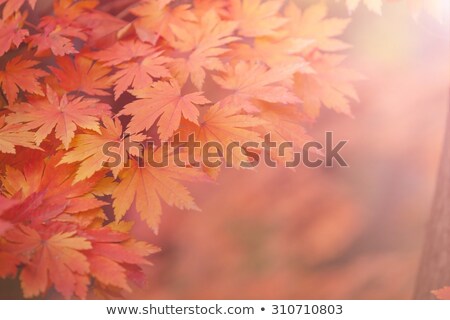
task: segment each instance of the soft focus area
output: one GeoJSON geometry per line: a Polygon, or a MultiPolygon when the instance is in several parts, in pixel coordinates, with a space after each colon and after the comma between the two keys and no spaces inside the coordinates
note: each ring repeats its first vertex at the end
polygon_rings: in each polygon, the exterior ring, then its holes
{"type": "MultiPolygon", "coordinates": [[[[282,168],[271,169],[260,166],[257,171],[224,170],[216,184],[197,184],[191,186],[202,212],[184,212],[166,207],[159,235],[155,237],[142,223],[134,232],[165,248],[152,259],[155,265],[149,268],[148,286],[136,289],[128,298],[147,299],[356,299],[411,299],[427,217],[430,213],[449,102],[449,34],[448,17],[442,25],[426,17],[411,18],[403,3],[384,6],[382,18],[360,7],[344,38],[354,45],[347,63],[364,74],[366,79],[357,85],[361,101],[353,105],[354,119],[324,111],[309,131],[315,139],[324,140],[324,131],[333,131],[336,139],[349,140],[343,152],[350,168],[309,169],[301,167],[295,171],[282,168]]],[[[337,12],[342,15],[348,14],[340,7],[337,12]]]]}

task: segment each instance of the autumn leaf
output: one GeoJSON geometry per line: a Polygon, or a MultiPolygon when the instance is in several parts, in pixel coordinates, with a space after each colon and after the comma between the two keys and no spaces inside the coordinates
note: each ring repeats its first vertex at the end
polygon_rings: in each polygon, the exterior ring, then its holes
{"type": "Polygon", "coordinates": [[[172,0],[145,0],[137,4],[131,11],[134,15],[138,17],[133,24],[136,31],[137,35],[141,41],[147,42],[155,44],[161,36],[168,40],[173,40],[173,35],[170,28],[170,25],[176,25],[188,21],[195,22],[197,19],[195,15],[191,10],[191,4],[182,4],[173,7],[169,5],[172,0]]]}
{"type": "Polygon", "coordinates": [[[310,50],[316,48],[323,51],[333,52],[349,48],[349,45],[336,37],[341,35],[347,27],[351,20],[347,18],[328,18],[328,7],[322,2],[311,5],[302,11],[295,3],[291,2],[285,8],[285,14],[289,19],[289,23],[287,26],[290,37],[312,40],[309,48],[310,50]]]}
{"type": "Polygon", "coordinates": [[[170,77],[169,71],[165,65],[171,60],[161,55],[162,51],[157,51],[150,45],[137,41],[128,41],[126,42],[120,42],[115,44],[109,48],[92,54],[91,56],[103,62],[108,66],[117,66],[117,71],[111,76],[115,84],[114,93],[117,100],[130,86],[134,89],[140,89],[152,84],[154,78],[170,77]]]}
{"type": "Polygon", "coordinates": [[[0,56],[1,56],[10,49],[13,44],[17,49],[24,40],[25,38],[29,34],[28,30],[22,28],[25,17],[18,13],[8,18],[0,20],[0,56]]]}
{"type": "Polygon", "coordinates": [[[219,76],[213,76],[213,79],[224,89],[231,91],[230,95],[221,102],[228,107],[241,108],[247,111],[252,112],[256,110],[252,100],[257,99],[269,102],[276,102],[284,104],[291,103],[299,103],[300,99],[292,92],[286,84],[296,72],[302,69],[302,64],[280,65],[273,68],[267,68],[264,64],[256,62],[254,63],[247,63],[240,61],[234,65],[228,65],[223,75],[219,76]]]}
{"type": "Polygon", "coordinates": [[[28,298],[44,293],[48,289],[49,284],[53,284],[58,292],[62,294],[65,298],[69,298],[75,294],[83,298],[79,293],[85,291],[77,287],[80,283],[79,278],[85,278],[89,270],[89,264],[86,257],[81,251],[91,249],[91,244],[85,238],[77,236],[75,231],[64,230],[64,228],[53,230],[38,231],[24,225],[18,225],[16,228],[7,232],[4,237],[7,242],[6,246],[7,252],[14,253],[25,265],[20,274],[20,278],[24,296],[28,298]]]}
{"type": "Polygon", "coordinates": [[[36,223],[47,222],[63,213],[68,213],[73,214],[100,208],[107,203],[96,198],[93,194],[95,188],[100,181],[103,175],[96,175],[82,182],[75,183],[72,176],[77,166],[66,164],[58,165],[61,160],[62,153],[60,152],[55,155],[47,159],[42,159],[36,158],[26,164],[23,171],[10,166],[6,166],[4,175],[0,179],[1,184],[2,182],[3,193],[11,198],[23,200],[23,208],[14,212],[3,213],[3,218],[15,223],[31,222],[36,223]]]}
{"type": "Polygon", "coordinates": [[[321,105],[340,113],[346,114],[351,116],[350,100],[358,101],[358,96],[352,83],[364,78],[358,73],[341,65],[346,56],[333,54],[322,54],[316,53],[312,59],[311,66],[315,72],[308,74],[296,74],[295,79],[294,92],[302,99],[303,103],[302,107],[304,111],[311,119],[315,119],[319,114],[321,105]]]}
{"type": "Polygon", "coordinates": [[[9,104],[13,104],[16,100],[19,90],[20,89],[27,92],[40,95],[44,95],[39,82],[38,79],[48,74],[41,69],[33,68],[40,62],[32,60],[24,60],[19,57],[15,57],[7,63],[4,71],[0,71],[0,86],[5,93],[8,100],[9,104]]]}
{"type": "Polygon", "coordinates": [[[255,0],[230,0],[230,13],[231,19],[239,22],[238,34],[245,37],[259,37],[272,36],[277,33],[277,29],[287,23],[288,19],[280,15],[280,9],[284,4],[285,0],[271,0],[267,1],[255,0]]]}
{"type": "Polygon", "coordinates": [[[301,54],[315,41],[306,39],[290,37],[284,37],[280,39],[256,38],[251,44],[240,42],[230,44],[231,50],[224,55],[234,61],[244,61],[264,63],[269,67],[276,67],[282,65],[292,65],[296,64],[301,65],[301,72],[311,72],[306,59],[301,54]]]}
{"type": "Polygon", "coordinates": [[[211,10],[201,16],[198,23],[185,22],[179,25],[171,25],[171,29],[175,36],[175,40],[171,41],[171,45],[185,57],[175,59],[171,64],[171,70],[173,75],[179,82],[182,86],[189,78],[199,91],[202,87],[206,76],[206,70],[223,70],[223,63],[218,57],[230,50],[224,47],[224,46],[240,38],[233,35],[238,23],[231,21],[222,21],[215,11],[211,10]]]}
{"type": "Polygon", "coordinates": [[[89,53],[88,56],[93,58],[102,62],[107,66],[117,66],[125,62],[142,59],[154,53],[154,47],[150,45],[140,41],[135,41],[128,40],[126,41],[120,41],[115,43],[111,46],[103,50],[95,52],[89,53]]]}
{"type": "Polygon", "coordinates": [[[7,124],[5,121],[5,117],[0,117],[0,152],[7,153],[16,153],[16,146],[19,146],[31,148],[38,148],[34,142],[35,134],[23,128],[21,124],[7,124]]]}
{"type": "Polygon", "coordinates": [[[260,134],[255,129],[258,125],[263,125],[264,121],[252,115],[240,114],[238,108],[223,107],[218,103],[208,109],[203,118],[199,126],[193,125],[183,125],[180,130],[180,135],[183,141],[187,141],[189,135],[193,134],[196,142],[200,142],[200,147],[195,155],[196,161],[200,161],[203,157],[201,153],[206,143],[211,142],[217,142],[221,147],[212,144],[208,149],[210,153],[215,154],[224,159],[227,165],[233,165],[234,168],[240,168],[240,164],[248,159],[241,147],[244,143],[249,142],[256,142],[258,143],[262,141],[260,134]],[[232,148],[229,155],[226,149],[227,147],[237,143],[240,147],[238,148],[232,148]]]}
{"type": "Polygon", "coordinates": [[[54,75],[57,77],[62,88],[68,92],[73,91],[81,91],[89,95],[98,96],[104,96],[109,95],[108,89],[112,86],[112,81],[108,74],[112,69],[94,62],[86,57],[78,55],[74,60],[67,56],[61,57],[57,57],[56,61],[59,67],[60,68],[50,67],[50,68],[54,75]]]}
{"type": "Polygon", "coordinates": [[[102,114],[109,113],[109,106],[100,103],[95,99],[84,98],[65,94],[60,98],[56,92],[49,86],[47,86],[46,99],[38,99],[31,104],[25,103],[10,107],[14,113],[8,115],[6,119],[7,123],[25,123],[24,128],[31,129],[37,129],[36,133],[35,142],[39,145],[55,128],[55,134],[57,139],[61,140],[67,150],[78,126],[79,127],[92,130],[99,132],[99,118],[102,114]]]}
{"type": "MultiPolygon", "coordinates": [[[[151,164],[147,163],[141,168],[136,160],[131,160],[129,168],[126,168],[119,174],[120,182],[112,194],[114,213],[117,220],[121,220],[130,208],[134,202],[135,207],[144,222],[157,234],[162,212],[161,200],[171,206],[183,209],[199,210],[192,197],[186,187],[181,184],[179,180],[197,180],[203,177],[200,171],[183,167],[179,167],[169,163],[167,167],[156,167],[151,164]]],[[[153,152],[157,162],[161,160],[163,156],[160,148],[153,152]]]]}
{"type": "MultiPolygon", "coordinates": [[[[13,14],[13,13],[18,11],[22,6],[25,2],[26,0],[0,0],[0,5],[6,3],[3,9],[3,18],[7,18],[13,14]]],[[[35,6],[37,1],[38,0],[28,0],[27,1],[33,10],[35,6]]]]}
{"type": "MultiPolygon", "coordinates": [[[[125,143],[122,127],[117,117],[114,121],[108,117],[103,117],[102,120],[104,127],[102,126],[99,133],[94,132],[76,135],[72,141],[70,150],[61,158],[61,163],[68,163],[81,162],[76,172],[74,183],[90,177],[96,172],[104,168],[104,164],[110,163],[114,160],[109,155],[105,154],[103,148],[106,144],[110,144],[109,152],[114,152],[122,157],[120,162],[111,168],[115,178],[122,169],[127,159],[123,159],[123,155],[127,156],[124,149],[125,143]],[[111,145],[115,142],[117,145],[111,145]]],[[[134,134],[127,137],[129,142],[140,142],[146,139],[146,135],[134,134]]],[[[138,151],[133,148],[132,153],[139,156],[138,151]]]]}
{"type": "Polygon", "coordinates": [[[164,82],[160,81],[153,84],[153,86],[143,89],[130,91],[139,99],[126,105],[117,115],[133,115],[127,128],[127,132],[134,133],[149,129],[158,120],[158,132],[162,140],[167,140],[180,125],[181,117],[198,124],[199,111],[195,105],[207,104],[211,102],[204,97],[202,92],[195,92],[183,95],[181,93],[181,89],[176,81],[171,80],[170,82],[164,82]]]}
{"type": "Polygon", "coordinates": [[[292,148],[288,148],[283,150],[279,148],[273,148],[270,155],[272,160],[282,159],[284,162],[293,160],[293,152],[302,148],[305,143],[313,140],[306,132],[304,124],[307,124],[309,119],[303,114],[298,106],[290,105],[281,106],[268,103],[259,103],[257,108],[261,111],[257,114],[259,118],[264,121],[264,125],[257,128],[262,137],[270,133],[270,139],[275,142],[279,146],[286,142],[292,143],[292,148]],[[284,154],[279,154],[282,150],[284,154]]]}
{"type": "Polygon", "coordinates": [[[51,16],[47,16],[42,19],[38,26],[43,32],[35,34],[29,37],[30,45],[37,48],[37,54],[44,55],[49,50],[56,56],[61,56],[78,53],[78,50],[74,47],[73,39],[77,38],[82,40],[86,40],[86,35],[80,27],[72,24],[70,21],[51,16]]]}
{"type": "Polygon", "coordinates": [[[134,273],[142,272],[141,267],[151,263],[145,258],[159,251],[159,248],[141,241],[137,241],[133,239],[125,232],[114,230],[110,227],[104,227],[99,230],[87,230],[84,234],[88,240],[92,242],[92,249],[86,252],[90,266],[90,272],[95,279],[104,285],[117,287],[127,291],[131,291],[129,284],[131,267],[138,268],[133,270],[134,273]]]}
{"type": "Polygon", "coordinates": [[[76,1],[70,0],[55,0],[53,4],[54,12],[56,16],[63,17],[73,20],[81,17],[85,14],[91,11],[98,6],[99,2],[98,0],[80,0],[76,1]]]}

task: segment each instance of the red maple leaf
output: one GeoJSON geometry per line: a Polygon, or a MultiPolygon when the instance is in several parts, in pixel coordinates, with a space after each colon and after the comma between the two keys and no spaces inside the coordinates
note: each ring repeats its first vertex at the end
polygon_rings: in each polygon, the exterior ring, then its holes
{"type": "Polygon", "coordinates": [[[47,86],[46,99],[36,99],[32,104],[24,103],[9,108],[15,112],[7,116],[7,122],[12,123],[25,123],[24,127],[28,129],[37,129],[36,134],[35,141],[38,145],[55,129],[56,138],[60,139],[67,150],[70,142],[74,136],[75,130],[79,127],[92,130],[99,132],[99,118],[103,115],[109,113],[110,107],[96,99],[85,98],[64,94],[60,99],[56,92],[49,86],[47,86]]]}
{"type": "Polygon", "coordinates": [[[94,62],[90,58],[79,55],[74,59],[67,56],[59,57],[56,60],[59,68],[51,67],[50,68],[53,73],[58,79],[62,88],[68,92],[73,91],[81,91],[89,95],[98,96],[104,96],[109,95],[108,89],[112,86],[112,80],[108,75],[111,69],[107,67],[94,62]]]}
{"type": "Polygon", "coordinates": [[[0,20],[0,56],[1,56],[10,49],[13,44],[17,48],[24,41],[25,37],[29,34],[28,30],[22,28],[25,17],[18,13],[6,19],[0,20]]]}
{"type": "Polygon", "coordinates": [[[48,74],[41,69],[33,68],[40,62],[32,60],[24,60],[20,57],[15,57],[7,63],[4,71],[0,71],[0,86],[5,93],[9,103],[13,104],[17,97],[19,90],[20,89],[27,92],[40,95],[44,95],[39,82],[38,79],[48,74]]]}
{"type": "Polygon", "coordinates": [[[181,93],[181,89],[176,81],[172,80],[168,82],[159,81],[150,87],[143,89],[130,91],[139,99],[126,105],[117,115],[133,115],[126,131],[133,134],[148,129],[158,120],[158,132],[162,140],[167,140],[179,126],[182,116],[186,119],[194,123],[198,124],[199,111],[195,105],[200,105],[210,103],[210,101],[204,97],[202,92],[195,92],[183,95],[181,93]]]}

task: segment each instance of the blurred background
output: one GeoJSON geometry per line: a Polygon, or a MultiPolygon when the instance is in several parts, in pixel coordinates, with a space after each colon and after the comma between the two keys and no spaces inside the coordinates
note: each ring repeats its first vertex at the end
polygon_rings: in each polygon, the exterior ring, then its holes
{"type": "MultiPolygon", "coordinates": [[[[425,223],[430,212],[443,140],[446,116],[449,104],[450,60],[448,14],[442,25],[425,15],[413,20],[404,2],[384,5],[382,18],[359,7],[344,38],[353,45],[347,64],[365,75],[367,79],[357,84],[361,102],[353,104],[354,119],[324,110],[317,122],[306,129],[316,140],[323,141],[325,131],[333,131],[336,139],[350,140],[342,151],[350,168],[325,168],[317,169],[299,168],[295,171],[281,168],[271,169],[260,166],[257,171],[224,169],[216,184],[194,184],[190,186],[202,212],[185,212],[165,206],[159,235],[155,236],[142,224],[137,224],[134,233],[160,246],[164,250],[152,258],[154,265],[148,269],[148,284],[142,288],[137,288],[126,298],[143,299],[410,299],[412,295],[425,229],[425,223]]],[[[333,14],[344,16],[349,15],[342,5],[334,8],[333,14]]]]}

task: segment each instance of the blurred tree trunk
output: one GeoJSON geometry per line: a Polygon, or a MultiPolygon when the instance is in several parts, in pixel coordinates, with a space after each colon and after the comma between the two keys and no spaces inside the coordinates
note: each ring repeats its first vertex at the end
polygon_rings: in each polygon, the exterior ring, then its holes
{"type": "Polygon", "coordinates": [[[439,289],[445,286],[450,286],[450,108],[448,111],[446,130],[441,162],[437,182],[434,201],[430,218],[428,222],[425,241],[420,266],[416,284],[415,295],[415,299],[431,299],[435,297],[431,294],[431,290],[439,289]]]}

